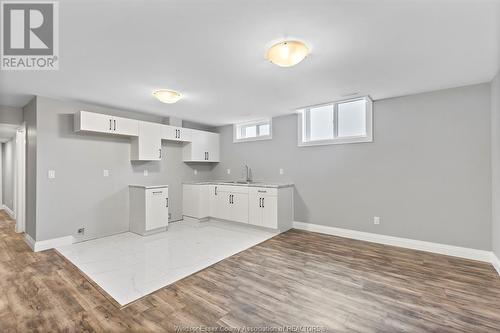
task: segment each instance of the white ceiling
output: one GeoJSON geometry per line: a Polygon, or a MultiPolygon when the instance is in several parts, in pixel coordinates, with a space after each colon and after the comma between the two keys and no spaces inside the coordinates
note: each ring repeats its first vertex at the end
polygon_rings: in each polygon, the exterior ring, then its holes
{"type": "Polygon", "coordinates": [[[330,101],[353,92],[368,94],[377,99],[489,81],[498,68],[500,31],[498,2],[483,0],[418,0],[369,1],[347,0],[341,1],[293,0],[145,1],[61,0],[60,5],[60,71],[0,72],[0,104],[22,106],[35,94],[49,97],[82,101],[119,108],[176,117],[217,125],[289,113],[298,107],[330,101]],[[305,41],[311,50],[311,55],[296,67],[282,68],[273,65],[264,59],[266,47],[284,38],[295,38],[305,41]],[[154,88],[168,88],[178,90],[184,94],[184,99],[173,105],[162,104],[152,98],[151,93],[154,88]]]}

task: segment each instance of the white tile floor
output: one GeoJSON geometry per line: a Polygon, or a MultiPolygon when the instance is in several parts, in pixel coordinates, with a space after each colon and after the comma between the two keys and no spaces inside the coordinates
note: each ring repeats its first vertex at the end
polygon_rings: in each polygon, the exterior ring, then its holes
{"type": "Polygon", "coordinates": [[[197,224],[182,222],[171,223],[167,232],[152,235],[143,237],[129,232],[116,235],[57,248],[57,250],[74,264],[121,305],[125,305],[148,294],[224,259],[274,236],[276,233],[241,224],[210,221],[197,224]]]}

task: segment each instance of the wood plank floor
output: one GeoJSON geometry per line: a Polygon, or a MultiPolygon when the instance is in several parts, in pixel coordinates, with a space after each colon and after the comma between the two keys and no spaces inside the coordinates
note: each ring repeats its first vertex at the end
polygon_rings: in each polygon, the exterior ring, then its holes
{"type": "Polygon", "coordinates": [[[500,332],[500,278],[490,264],[301,231],[291,230],[158,291],[122,309],[116,307],[102,295],[68,262],[53,250],[33,254],[20,236],[14,232],[14,223],[0,210],[0,332],[174,332],[177,326],[232,327],[280,327],[284,325],[319,326],[331,332],[500,332]]]}

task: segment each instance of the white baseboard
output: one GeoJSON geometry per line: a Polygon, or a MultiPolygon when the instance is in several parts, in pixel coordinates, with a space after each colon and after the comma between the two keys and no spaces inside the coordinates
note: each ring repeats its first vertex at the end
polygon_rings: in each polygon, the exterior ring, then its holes
{"type": "Polygon", "coordinates": [[[492,252],[488,251],[468,248],[417,240],[377,234],[358,231],[321,225],[299,222],[295,221],[293,224],[294,228],[309,231],[321,233],[370,242],[394,246],[446,255],[481,261],[492,263],[492,252]]]}
{"type": "Polygon", "coordinates": [[[39,241],[34,241],[32,237],[26,233],[25,236],[25,240],[26,242],[34,252],[38,252],[46,250],[55,248],[56,247],[63,246],[75,243],[75,238],[72,236],[66,236],[47,240],[39,241]]]}
{"type": "Polygon", "coordinates": [[[491,256],[491,262],[494,268],[495,268],[499,275],[500,275],[500,260],[492,251],[491,256]]]}
{"type": "Polygon", "coordinates": [[[11,219],[15,219],[15,215],[13,211],[7,206],[6,205],[2,205],[2,209],[5,210],[11,219]]]}

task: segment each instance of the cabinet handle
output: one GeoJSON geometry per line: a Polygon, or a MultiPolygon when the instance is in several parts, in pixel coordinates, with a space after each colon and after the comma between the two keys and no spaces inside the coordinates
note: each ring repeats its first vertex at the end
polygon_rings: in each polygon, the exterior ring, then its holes
{"type": "Polygon", "coordinates": [[[166,207],[167,209],[169,205],[168,202],[168,196],[166,199],[166,207]]]}
{"type": "Polygon", "coordinates": [[[116,131],[116,120],[113,120],[114,124],[114,131],[116,131]]]}
{"type": "Polygon", "coordinates": [[[206,152],[207,156],[207,160],[209,160],[209,152],[206,152]]]}
{"type": "Polygon", "coordinates": [[[109,129],[111,132],[112,128],[112,119],[109,119],[109,129]]]}
{"type": "Polygon", "coordinates": [[[217,186],[215,186],[215,196],[217,196],[217,186]]]}
{"type": "Polygon", "coordinates": [[[180,140],[181,136],[181,131],[179,128],[178,133],[178,137],[180,140]]]}
{"type": "Polygon", "coordinates": [[[263,198],[259,198],[259,207],[262,207],[261,203],[262,199],[263,198]]]}
{"type": "Polygon", "coordinates": [[[264,208],[264,198],[262,198],[262,208],[264,208]]]}
{"type": "Polygon", "coordinates": [[[153,191],[153,195],[158,195],[164,193],[161,191],[153,191]]]}
{"type": "Polygon", "coordinates": [[[267,191],[263,190],[258,190],[259,193],[267,193],[267,191]]]}
{"type": "Polygon", "coordinates": [[[159,157],[161,160],[162,154],[161,148],[160,147],[159,152],[159,157]]]}
{"type": "Polygon", "coordinates": [[[231,204],[231,195],[229,195],[229,204],[231,204]]]}

